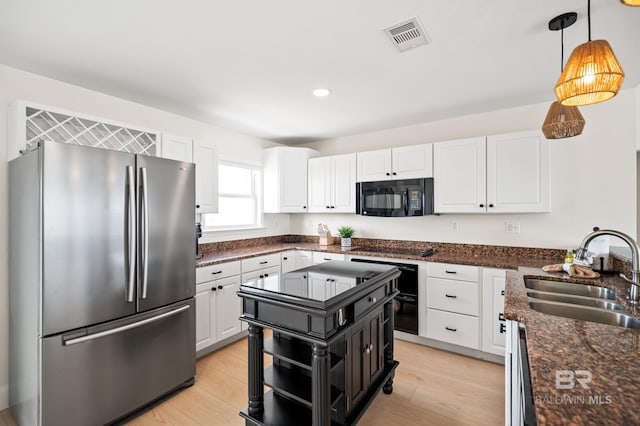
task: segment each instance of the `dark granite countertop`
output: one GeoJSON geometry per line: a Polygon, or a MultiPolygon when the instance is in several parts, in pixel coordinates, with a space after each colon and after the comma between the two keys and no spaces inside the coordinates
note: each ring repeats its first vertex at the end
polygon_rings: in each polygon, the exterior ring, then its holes
{"type": "MultiPolygon", "coordinates": [[[[618,290],[619,294],[625,294],[625,282],[616,275],[603,275],[597,279],[570,279],[566,273],[545,273],[540,269],[523,267],[507,273],[505,300],[505,317],[525,323],[528,351],[537,422],[541,425],[605,425],[640,424],[640,331],[619,327],[543,314],[530,308],[524,283],[524,277],[553,277],[572,282],[606,287],[618,290]],[[556,374],[558,370],[589,371],[592,377],[587,390],[576,382],[572,389],[556,389],[556,374]]],[[[629,306],[625,299],[619,296],[619,302],[623,303],[628,311],[638,317],[637,309],[629,306]]],[[[574,373],[578,377],[587,377],[587,373],[574,373]]]]}
{"type": "Polygon", "coordinates": [[[219,250],[214,253],[205,254],[202,258],[197,261],[196,266],[200,267],[239,260],[291,250],[302,250],[353,255],[382,257],[397,259],[456,264],[490,267],[505,269],[516,269],[521,266],[539,267],[551,263],[558,263],[558,258],[552,259],[541,257],[520,256],[517,252],[518,248],[511,248],[515,252],[509,253],[502,249],[494,255],[490,254],[476,254],[462,250],[436,250],[432,256],[424,257],[420,255],[420,249],[414,249],[416,254],[409,254],[410,250],[403,248],[398,248],[398,252],[394,253],[392,248],[377,249],[373,247],[361,247],[343,248],[339,245],[322,246],[316,243],[302,243],[270,243],[243,248],[219,250]]]}

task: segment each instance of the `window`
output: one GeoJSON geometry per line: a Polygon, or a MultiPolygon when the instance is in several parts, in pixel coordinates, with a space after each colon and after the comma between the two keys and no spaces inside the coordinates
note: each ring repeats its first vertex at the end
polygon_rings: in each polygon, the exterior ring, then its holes
{"type": "Polygon", "coordinates": [[[218,170],[219,202],[219,209],[217,214],[202,214],[203,231],[211,231],[232,229],[255,228],[262,226],[262,210],[260,193],[261,183],[261,171],[259,166],[234,162],[220,161],[218,170]]]}

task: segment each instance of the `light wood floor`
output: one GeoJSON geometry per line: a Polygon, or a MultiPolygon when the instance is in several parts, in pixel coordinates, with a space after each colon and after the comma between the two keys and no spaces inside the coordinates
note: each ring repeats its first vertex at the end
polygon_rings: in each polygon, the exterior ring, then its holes
{"type": "MultiPolygon", "coordinates": [[[[400,362],[394,382],[394,391],[390,396],[380,392],[359,423],[364,426],[375,425],[504,425],[504,371],[503,366],[402,341],[395,340],[395,358],[400,362]]],[[[244,421],[237,413],[247,405],[247,338],[200,359],[197,363],[196,384],[131,420],[128,424],[134,426],[244,425],[244,421]]],[[[6,411],[0,414],[0,426],[11,426],[15,425],[6,411]]],[[[265,357],[267,364],[270,357],[265,357]]]]}

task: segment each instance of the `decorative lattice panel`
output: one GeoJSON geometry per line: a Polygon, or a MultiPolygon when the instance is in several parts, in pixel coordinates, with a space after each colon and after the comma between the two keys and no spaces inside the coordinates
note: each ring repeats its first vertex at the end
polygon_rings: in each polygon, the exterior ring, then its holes
{"type": "Polygon", "coordinates": [[[38,142],[47,140],[51,141],[74,144],[155,156],[158,154],[157,134],[99,121],[31,107],[26,107],[26,152],[36,147],[38,142]]]}

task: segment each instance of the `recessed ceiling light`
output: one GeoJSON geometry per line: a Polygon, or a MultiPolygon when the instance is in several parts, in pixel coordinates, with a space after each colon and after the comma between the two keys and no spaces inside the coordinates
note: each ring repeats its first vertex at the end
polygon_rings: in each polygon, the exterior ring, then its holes
{"type": "Polygon", "coordinates": [[[326,88],[320,88],[316,89],[312,92],[314,96],[319,97],[324,97],[328,96],[331,92],[331,90],[326,88]]]}

